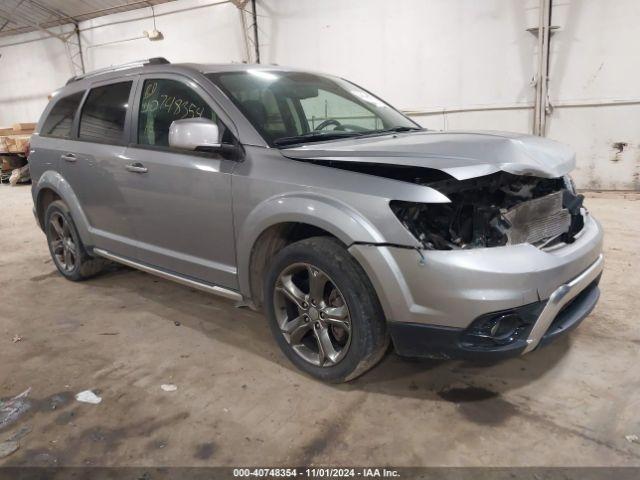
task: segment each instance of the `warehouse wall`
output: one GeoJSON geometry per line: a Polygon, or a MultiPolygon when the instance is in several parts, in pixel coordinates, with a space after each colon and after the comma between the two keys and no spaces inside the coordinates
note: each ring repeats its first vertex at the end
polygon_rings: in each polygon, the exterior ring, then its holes
{"type": "MultiPolygon", "coordinates": [[[[164,56],[174,62],[238,62],[244,60],[246,53],[237,8],[227,1],[217,5],[220,0],[183,0],[155,6],[156,26],[165,36],[163,41],[152,42],[142,36],[143,30],[153,29],[154,25],[150,7],[107,16],[80,23],[79,27],[87,71],[111,65],[157,56],[164,56]]],[[[0,38],[0,67],[3,73],[0,83],[0,127],[21,121],[36,121],[47,103],[47,96],[74,75],[63,42],[39,32],[33,33],[0,38]]],[[[73,27],[67,26],[63,30],[68,31],[73,27]]]]}
{"type": "MultiPolygon", "coordinates": [[[[537,38],[525,30],[538,24],[538,0],[323,0],[258,0],[262,62],[302,67],[339,74],[365,86],[403,110],[414,112],[414,118],[427,127],[438,129],[492,129],[531,132],[534,91],[531,82],[536,70],[537,38]]],[[[548,136],[571,145],[577,151],[578,167],[575,177],[580,187],[640,190],[640,110],[639,99],[640,53],[635,26],[640,23],[640,3],[635,0],[555,0],[552,23],[560,27],[552,37],[550,68],[550,99],[554,109],[548,120],[548,136]],[[620,153],[614,144],[624,145],[620,153]]],[[[157,43],[139,37],[154,26],[148,7],[80,23],[87,70],[153,56],[165,56],[172,61],[219,62],[243,61],[246,57],[238,11],[230,2],[212,6],[216,0],[182,0],[155,7],[157,27],[166,37],[157,43]]],[[[46,102],[46,94],[65,82],[71,73],[61,42],[52,39],[4,49],[2,45],[18,37],[0,38],[0,65],[12,65],[12,76],[3,75],[0,91],[0,125],[36,119],[46,102]]]]}
{"type": "MultiPolygon", "coordinates": [[[[37,120],[48,101],[47,96],[66,82],[72,75],[72,69],[65,50],[64,44],[59,40],[38,32],[33,32],[25,34],[0,38],[0,69],[2,73],[0,79],[0,127],[11,125],[18,122],[31,122],[37,120]],[[21,44],[7,47],[2,46],[13,43],[21,44]]],[[[68,31],[68,27],[64,29],[55,29],[56,33],[63,31],[68,31]]]]}
{"type": "Polygon", "coordinates": [[[238,9],[232,3],[207,0],[183,0],[155,6],[156,28],[163,33],[164,39],[160,41],[151,41],[142,36],[143,30],[151,30],[154,26],[153,18],[145,18],[151,16],[151,8],[145,8],[98,18],[80,24],[81,37],[83,42],[86,66],[88,70],[139,59],[162,56],[173,62],[229,63],[242,61],[246,53],[243,40],[238,9]]]}
{"type": "Polygon", "coordinates": [[[606,2],[595,0],[554,0],[553,23],[562,27],[553,35],[550,70],[550,99],[552,105],[557,105],[548,121],[548,136],[570,144],[577,150],[579,168],[577,178],[581,186],[591,188],[624,189],[640,190],[640,37],[637,29],[640,18],[640,2],[633,0],[618,0],[606,2]],[[617,143],[627,143],[621,153],[613,146],[617,143]],[[614,105],[581,105],[607,102],[614,105]]]}
{"type": "MultiPolygon", "coordinates": [[[[259,18],[265,32],[262,51],[266,62],[300,66],[339,74],[365,86],[388,99],[398,107],[407,110],[429,110],[512,103],[524,105],[533,104],[534,93],[529,82],[535,70],[532,52],[536,44],[535,37],[524,29],[537,24],[537,2],[505,0],[406,0],[391,2],[384,0],[326,0],[322,2],[291,0],[261,0],[265,18],[259,18]]],[[[451,127],[440,114],[430,118],[419,118],[425,125],[435,128],[451,127]]],[[[506,117],[518,119],[517,128],[523,131],[530,129],[525,116],[511,112],[506,117]]],[[[495,116],[492,120],[500,123],[500,119],[495,116]]]]}
{"type": "MultiPolygon", "coordinates": [[[[308,0],[260,0],[263,58],[268,62],[305,67],[339,74],[365,86],[403,110],[424,112],[413,117],[426,127],[441,129],[496,129],[531,133],[534,91],[531,81],[536,71],[537,40],[525,29],[538,26],[538,0],[401,0],[326,0],[319,2],[308,0]]],[[[550,68],[550,99],[555,108],[549,119],[547,136],[569,144],[577,151],[578,168],[574,176],[580,187],[640,190],[640,88],[640,53],[637,30],[640,19],[640,3],[636,0],[554,0],[552,23],[560,27],[552,37],[550,68]],[[611,106],[583,106],[595,103],[611,103],[616,101],[637,103],[611,106]],[[627,143],[620,153],[612,146],[616,143],[627,143]]]]}

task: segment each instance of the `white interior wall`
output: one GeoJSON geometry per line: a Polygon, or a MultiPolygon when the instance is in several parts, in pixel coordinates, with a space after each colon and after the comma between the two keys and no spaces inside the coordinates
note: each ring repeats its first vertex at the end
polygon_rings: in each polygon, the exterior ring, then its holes
{"type": "Polygon", "coordinates": [[[261,52],[265,62],[292,65],[338,74],[365,86],[404,110],[425,110],[505,103],[533,103],[533,92],[528,82],[535,71],[531,53],[537,42],[524,25],[534,26],[536,19],[528,23],[528,4],[538,2],[503,0],[399,0],[326,0],[319,2],[308,0],[261,0],[262,15],[258,22],[265,34],[261,44],[261,52]]]}
{"type": "Polygon", "coordinates": [[[638,29],[640,18],[640,3],[636,0],[554,0],[552,23],[561,27],[553,36],[551,44],[550,79],[550,102],[558,106],[549,117],[547,135],[570,145],[577,151],[578,168],[574,176],[580,186],[592,188],[640,190],[640,35],[638,29]],[[562,107],[563,104],[588,104],[603,102],[630,102],[616,106],[582,106],[562,107]],[[613,143],[626,143],[627,147],[619,154],[613,143]]]}
{"type": "MultiPolygon", "coordinates": [[[[225,63],[242,61],[247,57],[237,8],[230,3],[217,0],[181,0],[155,6],[156,26],[164,35],[164,40],[154,42],[142,37],[143,30],[152,30],[154,25],[150,8],[144,8],[97,18],[79,24],[86,71],[150,57],[164,56],[173,62],[190,62],[225,63]]],[[[0,38],[0,68],[3,72],[0,78],[0,127],[19,122],[36,122],[48,101],[46,97],[74,75],[63,42],[40,32],[0,38]]],[[[73,26],[66,26],[62,30],[68,33],[73,26]]]]}
{"type": "Polygon", "coordinates": [[[304,67],[337,74],[356,82],[387,100],[401,110],[415,112],[413,118],[427,128],[440,129],[505,129],[527,133],[531,131],[532,113],[525,107],[533,105],[534,93],[530,81],[535,72],[535,58],[536,38],[525,29],[537,25],[537,1],[487,0],[403,0],[391,2],[387,0],[326,0],[320,3],[306,0],[261,0],[262,14],[259,23],[264,31],[261,51],[267,62],[304,67]],[[451,110],[506,106],[514,109],[477,112],[442,113],[451,110]]]}
{"type": "Polygon", "coordinates": [[[181,0],[155,6],[156,28],[163,33],[164,39],[160,41],[151,41],[143,37],[143,31],[153,29],[154,23],[151,14],[151,8],[144,8],[122,13],[102,17],[79,23],[86,67],[88,71],[94,69],[135,60],[154,57],[164,57],[173,62],[227,63],[243,61],[246,54],[238,9],[231,3],[218,0],[181,0]]]}
{"type": "MultiPolygon", "coordinates": [[[[423,112],[413,117],[425,127],[439,129],[484,129],[532,132],[534,89],[531,81],[536,71],[537,39],[525,29],[538,26],[538,0],[323,0],[260,0],[261,53],[267,62],[304,67],[341,75],[371,90],[402,110],[423,112]]],[[[636,0],[554,0],[552,24],[561,27],[552,35],[550,69],[550,102],[556,106],[548,120],[547,136],[573,146],[577,154],[576,182],[580,187],[640,190],[640,143],[639,139],[640,105],[596,106],[565,106],[616,101],[631,102],[640,100],[640,52],[637,26],[640,22],[640,3],[636,0]],[[628,143],[621,154],[612,146],[617,142],[628,143]]]]}
{"type": "MultiPolygon", "coordinates": [[[[538,24],[538,0],[323,0],[258,0],[262,62],[303,67],[345,76],[386,99],[400,109],[415,112],[414,118],[426,127],[438,129],[486,129],[531,132],[534,90],[530,82],[536,70],[537,38],[525,30],[538,24]]],[[[639,100],[640,53],[636,26],[640,21],[640,3],[635,0],[554,0],[552,23],[560,27],[552,37],[550,69],[550,101],[556,107],[548,119],[548,136],[571,145],[577,152],[578,167],[575,177],[580,187],[640,190],[640,153],[637,127],[640,123],[640,105],[574,106],[593,103],[631,102],[639,100]],[[628,144],[620,154],[612,147],[617,141],[628,144]]],[[[217,0],[180,0],[155,7],[157,27],[166,38],[156,43],[141,37],[142,31],[154,28],[149,7],[80,23],[87,70],[147,57],[163,56],[172,61],[217,62],[241,61],[247,58],[237,9],[229,1],[216,6],[217,0]]],[[[36,33],[0,39],[0,68],[10,64],[12,75],[3,74],[0,80],[0,125],[36,120],[45,104],[47,94],[64,83],[72,74],[62,43],[54,38],[5,48],[1,45],[43,35],[36,33]]]]}
{"type": "MultiPolygon", "coordinates": [[[[72,75],[72,70],[63,42],[38,31],[14,36],[0,38],[0,117],[0,127],[9,126],[18,122],[32,122],[37,120],[48,101],[47,96],[66,82],[72,75]],[[1,46],[18,42],[20,44],[8,47],[1,46]]],[[[60,33],[61,29],[55,29],[55,33],[60,33]]],[[[62,30],[68,32],[68,27],[62,30]]]]}

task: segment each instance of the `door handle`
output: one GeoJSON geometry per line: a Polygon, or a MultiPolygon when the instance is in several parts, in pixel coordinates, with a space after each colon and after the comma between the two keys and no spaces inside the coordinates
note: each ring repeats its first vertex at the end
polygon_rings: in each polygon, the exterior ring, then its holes
{"type": "Polygon", "coordinates": [[[126,169],[131,172],[138,173],[145,173],[149,170],[148,169],[138,162],[134,162],[134,163],[126,165],[126,169]]]}
{"type": "Polygon", "coordinates": [[[68,162],[76,162],[77,158],[75,154],[71,153],[65,153],[67,154],[62,154],[60,158],[68,162]]]}

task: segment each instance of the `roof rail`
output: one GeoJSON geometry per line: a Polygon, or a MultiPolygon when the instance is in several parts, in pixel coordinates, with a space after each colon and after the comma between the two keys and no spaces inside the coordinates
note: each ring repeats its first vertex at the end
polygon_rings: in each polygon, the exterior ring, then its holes
{"type": "Polygon", "coordinates": [[[169,64],[170,63],[165,57],[155,57],[147,59],[134,61],[118,65],[114,65],[96,70],[70,78],[67,82],[67,84],[87,78],[110,72],[114,72],[131,68],[149,65],[169,64]]]}

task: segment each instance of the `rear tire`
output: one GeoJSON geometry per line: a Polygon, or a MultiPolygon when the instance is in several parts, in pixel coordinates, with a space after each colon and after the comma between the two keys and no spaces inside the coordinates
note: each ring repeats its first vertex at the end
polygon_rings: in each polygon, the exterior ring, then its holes
{"type": "Polygon", "coordinates": [[[322,381],[337,383],[353,380],[374,366],[384,355],[389,344],[384,314],[372,285],[362,268],[338,240],[330,237],[314,237],[294,243],[284,248],[275,256],[265,275],[264,290],[264,304],[272,332],[283,353],[301,370],[322,381]]]}
{"type": "Polygon", "coordinates": [[[73,281],[80,281],[94,276],[102,271],[108,262],[88,255],[75,226],[68,207],[62,200],[55,200],[48,205],[45,214],[45,231],[51,257],[59,272],[67,279],[73,281]]]}

